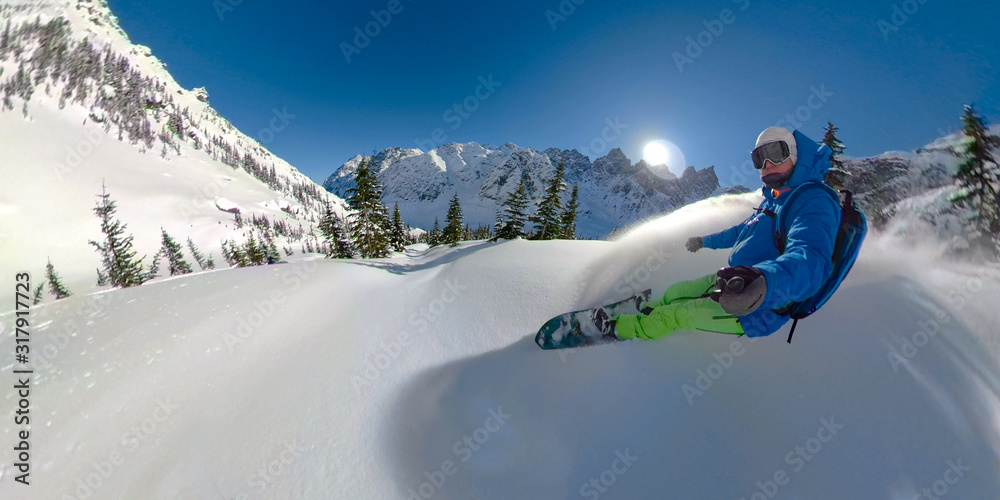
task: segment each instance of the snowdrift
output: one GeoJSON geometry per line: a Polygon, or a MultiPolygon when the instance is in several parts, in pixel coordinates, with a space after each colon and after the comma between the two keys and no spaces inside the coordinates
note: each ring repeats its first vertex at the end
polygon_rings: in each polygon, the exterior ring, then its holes
{"type": "MultiPolygon", "coordinates": [[[[1000,341],[995,304],[981,298],[997,296],[996,269],[934,262],[934,256],[873,236],[842,290],[819,312],[800,323],[793,345],[784,343],[787,329],[761,341],[685,331],[655,342],[633,342],[564,351],[542,351],[533,344],[534,331],[549,317],[648,287],[660,294],[669,282],[707,273],[725,264],[725,251],[684,252],[686,237],[717,230],[739,221],[756,202],[754,195],[713,198],[644,224],[614,242],[473,242],[451,249],[412,247],[404,254],[378,261],[299,260],[270,267],[207,272],[89,296],[80,295],[32,310],[36,373],[32,387],[32,487],[12,482],[15,470],[7,463],[0,474],[0,498],[409,498],[911,498],[947,495],[952,498],[1000,498],[1000,341]]],[[[15,400],[9,391],[3,400],[2,447],[12,449],[15,400]]],[[[15,361],[4,351],[2,369],[8,374],[15,361]]],[[[0,316],[9,339],[10,313],[0,316]]]]}

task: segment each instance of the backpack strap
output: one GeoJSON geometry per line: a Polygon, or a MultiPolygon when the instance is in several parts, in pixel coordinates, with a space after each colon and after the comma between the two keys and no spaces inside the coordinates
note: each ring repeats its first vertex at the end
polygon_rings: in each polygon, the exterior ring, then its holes
{"type": "Polygon", "coordinates": [[[793,323],[788,337],[787,339],[787,343],[791,344],[793,334],[797,325],[798,318],[794,318],[796,319],[793,319],[793,323]]]}

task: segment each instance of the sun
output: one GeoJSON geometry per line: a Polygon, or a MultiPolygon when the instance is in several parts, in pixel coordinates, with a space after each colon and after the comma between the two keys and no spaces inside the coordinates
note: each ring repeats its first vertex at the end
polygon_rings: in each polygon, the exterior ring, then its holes
{"type": "Polygon", "coordinates": [[[664,178],[669,178],[679,174],[685,167],[685,161],[684,156],[679,147],[667,140],[658,139],[650,142],[644,147],[643,158],[649,166],[649,169],[655,174],[664,178]]]}
{"type": "Polygon", "coordinates": [[[647,144],[644,149],[643,158],[651,165],[657,165],[668,164],[671,155],[665,145],[658,141],[654,141],[647,144]]]}

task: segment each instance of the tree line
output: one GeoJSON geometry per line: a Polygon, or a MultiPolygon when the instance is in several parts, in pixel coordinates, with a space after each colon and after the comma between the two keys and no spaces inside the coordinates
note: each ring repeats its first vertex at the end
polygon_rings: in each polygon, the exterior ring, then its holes
{"type": "Polygon", "coordinates": [[[434,246],[443,245],[454,246],[463,241],[525,238],[538,239],[575,239],[578,204],[578,187],[574,186],[569,201],[564,204],[563,197],[566,187],[564,180],[565,160],[560,162],[533,214],[526,214],[528,202],[523,176],[517,189],[511,192],[503,202],[493,227],[479,225],[475,230],[465,223],[459,198],[456,192],[449,204],[443,229],[437,217],[432,228],[415,240],[411,235],[411,228],[402,222],[397,202],[390,220],[387,208],[382,202],[383,188],[365,158],[355,172],[355,186],[347,190],[348,204],[352,210],[343,221],[328,207],[320,225],[327,256],[333,258],[352,258],[357,255],[363,258],[379,258],[388,256],[394,251],[402,251],[406,244],[416,241],[434,246]],[[533,223],[533,232],[525,231],[527,222],[533,223]]]}

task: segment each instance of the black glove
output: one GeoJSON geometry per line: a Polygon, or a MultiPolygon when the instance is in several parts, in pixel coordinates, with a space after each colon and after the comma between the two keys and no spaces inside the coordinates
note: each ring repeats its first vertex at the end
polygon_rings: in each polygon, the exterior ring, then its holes
{"type": "Polygon", "coordinates": [[[703,248],[703,237],[700,236],[690,237],[686,244],[687,250],[693,253],[698,251],[699,249],[703,248]]]}
{"type": "Polygon", "coordinates": [[[767,290],[766,280],[761,272],[755,268],[749,266],[726,267],[717,272],[716,288],[710,295],[712,299],[718,302],[727,313],[738,316],[746,316],[758,308],[763,303],[767,290]]]}

